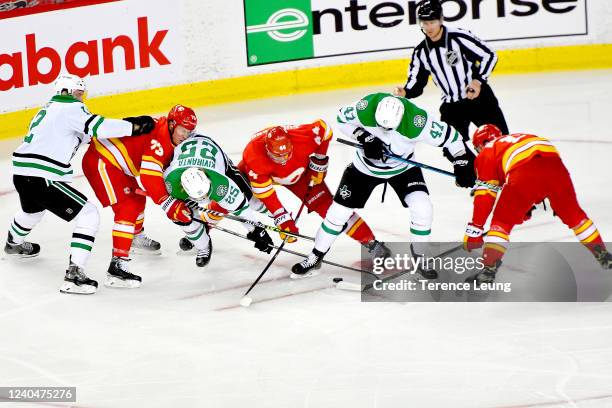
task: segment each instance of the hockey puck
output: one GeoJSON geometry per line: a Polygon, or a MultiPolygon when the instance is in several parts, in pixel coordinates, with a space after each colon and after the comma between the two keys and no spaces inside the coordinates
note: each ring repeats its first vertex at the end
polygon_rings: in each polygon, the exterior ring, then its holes
{"type": "Polygon", "coordinates": [[[333,277],[333,282],[336,283],[342,282],[343,280],[343,278],[339,277],[335,277],[334,279],[333,277]]]}

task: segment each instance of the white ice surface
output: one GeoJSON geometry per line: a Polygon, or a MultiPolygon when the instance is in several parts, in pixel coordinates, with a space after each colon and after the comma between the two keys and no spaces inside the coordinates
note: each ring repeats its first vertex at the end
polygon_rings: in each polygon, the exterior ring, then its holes
{"type": "MultiPolygon", "coordinates": [[[[542,304],[360,303],[358,294],[332,289],[331,278],[338,275],[357,282],[357,274],[327,267],[320,277],[296,282],[287,279],[289,267],[300,258],[282,253],[252,294],[254,301],[249,309],[239,308],[239,299],[269,259],[239,238],[213,231],[214,253],[210,266],[199,270],[191,257],[175,256],[180,231],[150,202],[145,223],[147,233],[162,242],[164,253],[158,257],[135,257],[130,267],[143,276],[143,287],[133,290],[114,290],[101,287],[94,296],[71,296],[58,293],[68,257],[67,249],[72,227],[49,214],[29,237],[43,246],[39,258],[18,261],[0,260],[0,386],[78,386],[77,404],[20,404],[15,406],[141,407],[466,407],[612,407],[612,306],[606,303],[542,304]]],[[[534,133],[553,139],[572,175],[580,201],[605,238],[612,236],[612,215],[610,210],[612,70],[574,73],[497,77],[492,80],[512,131],[534,133]]],[[[236,161],[252,133],[269,124],[303,123],[322,117],[333,123],[337,107],[372,91],[391,89],[383,87],[294,96],[199,109],[200,130],[216,139],[236,161]]],[[[435,209],[432,240],[459,241],[471,213],[471,199],[447,177],[425,172],[435,209]]],[[[390,189],[385,204],[380,205],[381,188],[376,189],[362,214],[382,241],[408,240],[409,216],[390,189]]],[[[530,222],[514,231],[513,241],[573,241],[573,234],[548,212],[538,211],[530,222]]],[[[6,229],[19,204],[10,177],[10,153],[18,141],[7,141],[0,144],[0,216],[6,229]]],[[[102,283],[111,253],[112,210],[103,208],[101,227],[87,272],[102,283]]],[[[334,190],[342,171],[353,155],[352,149],[335,143],[330,146],[331,166],[327,180],[334,190]]],[[[346,237],[339,238],[327,259],[353,266],[359,259],[359,247],[346,237]]],[[[436,148],[418,147],[416,160],[451,169],[436,148]]],[[[314,214],[304,214],[298,223],[303,234],[314,234],[321,220],[314,214]]],[[[417,103],[437,113],[439,98],[432,84],[417,103]]],[[[76,177],[74,186],[96,201],[84,177],[76,177]]],[[[281,194],[294,212],[300,203],[295,198],[281,194]]],[[[290,245],[293,250],[309,251],[308,242],[290,245]]],[[[243,232],[240,225],[226,220],[222,225],[243,232]]],[[[82,151],[74,162],[79,175],[82,151]]]]}

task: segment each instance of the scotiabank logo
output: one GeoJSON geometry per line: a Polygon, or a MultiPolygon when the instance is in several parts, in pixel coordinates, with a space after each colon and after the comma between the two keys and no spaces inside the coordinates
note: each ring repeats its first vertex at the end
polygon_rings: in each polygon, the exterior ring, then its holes
{"type": "Polygon", "coordinates": [[[23,73],[27,73],[27,85],[49,84],[55,80],[63,68],[70,73],[83,77],[115,72],[115,56],[123,54],[125,70],[132,70],[138,68],[147,68],[151,66],[154,60],[158,65],[168,65],[172,63],[162,51],[161,47],[169,30],[160,30],[151,35],[149,30],[147,17],[139,17],[137,21],[137,38],[133,39],[128,35],[119,35],[115,37],[102,39],[76,42],[69,46],[66,52],[63,56],[54,48],[42,45],[34,33],[25,35],[25,52],[17,52],[10,54],[0,54],[0,72],[7,72],[5,65],[9,65],[12,75],[7,79],[0,77],[0,91],[6,91],[12,88],[22,88],[26,82],[26,77],[23,73]],[[50,63],[50,70],[46,72],[40,72],[39,63],[45,60],[50,63]],[[86,60],[86,64],[77,65],[77,61],[86,60]],[[113,53],[117,48],[121,48],[123,52],[113,53]],[[84,54],[85,58],[81,58],[80,54],[84,54]]]}

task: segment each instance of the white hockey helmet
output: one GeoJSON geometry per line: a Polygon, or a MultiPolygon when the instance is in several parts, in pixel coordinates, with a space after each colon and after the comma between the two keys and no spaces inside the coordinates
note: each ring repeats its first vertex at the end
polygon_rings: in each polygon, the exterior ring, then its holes
{"type": "Polygon", "coordinates": [[[63,90],[67,90],[68,93],[72,95],[73,91],[78,90],[85,92],[87,89],[85,81],[81,78],[75,75],[69,74],[62,74],[54,81],[54,87],[55,93],[59,95],[62,94],[63,90]]]}
{"type": "Polygon", "coordinates": [[[197,201],[201,200],[207,196],[209,192],[211,184],[210,181],[203,170],[195,167],[190,167],[183,172],[181,176],[181,185],[189,197],[194,200],[197,201]]]}
{"type": "Polygon", "coordinates": [[[376,109],[375,118],[377,124],[386,130],[395,130],[399,126],[404,114],[404,106],[400,99],[392,96],[387,96],[380,101],[376,109]]]}

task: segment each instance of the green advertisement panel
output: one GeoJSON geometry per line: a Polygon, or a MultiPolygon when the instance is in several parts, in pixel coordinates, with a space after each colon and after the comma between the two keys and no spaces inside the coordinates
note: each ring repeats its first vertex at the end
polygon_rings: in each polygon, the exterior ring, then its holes
{"type": "Polygon", "coordinates": [[[247,57],[249,66],[285,61],[305,59],[314,57],[312,14],[311,0],[244,0],[247,43],[247,57]]]}

